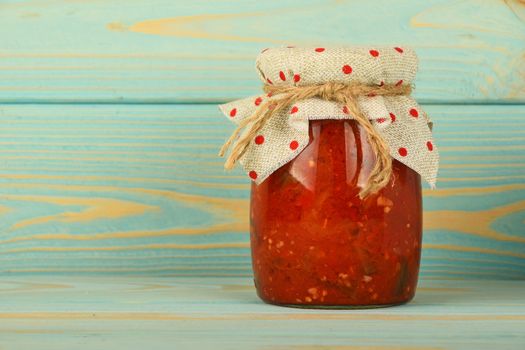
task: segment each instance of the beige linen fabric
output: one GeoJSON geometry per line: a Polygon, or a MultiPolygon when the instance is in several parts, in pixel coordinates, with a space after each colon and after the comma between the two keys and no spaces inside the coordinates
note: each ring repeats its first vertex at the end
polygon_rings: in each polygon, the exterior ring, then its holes
{"type": "MultiPolygon", "coordinates": [[[[377,86],[384,84],[412,84],[417,70],[417,56],[412,49],[405,47],[377,47],[373,48],[353,47],[316,48],[312,47],[285,47],[265,49],[256,59],[256,68],[263,83],[281,86],[292,86],[315,85],[329,82],[348,83],[358,83],[377,86]]],[[[416,171],[433,187],[435,186],[439,159],[438,151],[433,140],[427,115],[411,96],[360,96],[357,103],[365,116],[369,118],[390,147],[391,156],[416,171]]],[[[326,101],[316,98],[299,101],[285,110],[275,114],[252,141],[244,155],[239,160],[250,177],[258,184],[265,180],[271,173],[297,156],[309,142],[308,130],[309,120],[320,119],[352,119],[343,106],[335,102],[326,101]]],[[[237,124],[243,119],[251,116],[262,102],[274,97],[263,94],[230,102],[219,106],[220,110],[233,122],[237,124]]]]}

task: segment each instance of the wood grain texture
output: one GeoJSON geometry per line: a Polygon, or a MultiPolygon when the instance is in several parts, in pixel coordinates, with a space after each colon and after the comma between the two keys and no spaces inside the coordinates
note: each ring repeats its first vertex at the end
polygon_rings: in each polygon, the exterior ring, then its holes
{"type": "Polygon", "coordinates": [[[163,349],[316,350],[489,350],[496,349],[521,350],[525,341],[525,312],[524,281],[436,280],[422,279],[415,298],[411,303],[398,307],[370,310],[316,310],[285,308],[265,304],[256,297],[251,278],[179,278],[146,277],[132,278],[119,276],[86,278],[53,276],[23,277],[3,278],[0,285],[0,342],[2,350],[137,349],[163,349]]]}
{"type": "MultiPolygon", "coordinates": [[[[118,274],[216,276],[249,276],[251,271],[247,217],[249,180],[241,171],[225,172],[216,153],[232,128],[214,105],[5,105],[0,107],[0,274],[118,274]]],[[[422,273],[425,277],[517,279],[525,279],[525,111],[522,106],[450,106],[428,105],[426,109],[434,120],[436,144],[440,147],[442,161],[437,190],[425,190],[425,228],[422,273]]]]}
{"type": "Polygon", "coordinates": [[[7,0],[0,3],[0,43],[0,102],[135,102],[213,102],[229,100],[257,93],[260,85],[254,70],[254,58],[263,47],[278,45],[409,45],[416,48],[421,59],[416,96],[421,102],[525,102],[525,7],[520,0],[496,1],[409,0],[397,1],[394,6],[389,0],[360,1],[306,0],[299,5],[294,0],[264,1],[208,1],[136,0],[131,7],[128,1],[7,0]]]}

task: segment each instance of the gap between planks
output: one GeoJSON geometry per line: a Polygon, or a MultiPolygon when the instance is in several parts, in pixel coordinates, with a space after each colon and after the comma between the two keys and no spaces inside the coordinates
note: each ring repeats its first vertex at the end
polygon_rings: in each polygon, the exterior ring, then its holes
{"type": "MultiPolygon", "coordinates": [[[[0,97],[0,105],[74,105],[158,105],[214,105],[226,103],[233,100],[256,95],[248,91],[246,96],[241,96],[227,100],[212,100],[182,99],[176,101],[172,99],[132,99],[102,100],[96,99],[78,100],[65,100],[55,99],[51,100],[39,99],[18,99],[14,100],[10,99],[2,100],[0,97]]],[[[423,105],[442,106],[446,105],[453,106],[525,106],[525,101],[502,101],[504,100],[494,101],[490,100],[484,101],[459,101],[419,99],[415,98],[419,105],[423,105]]]]}

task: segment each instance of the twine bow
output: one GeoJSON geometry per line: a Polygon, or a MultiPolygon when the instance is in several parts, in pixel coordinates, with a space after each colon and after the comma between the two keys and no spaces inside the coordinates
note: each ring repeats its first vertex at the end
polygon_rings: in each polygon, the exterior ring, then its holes
{"type": "Polygon", "coordinates": [[[222,147],[218,155],[222,157],[230,147],[234,143],[231,151],[224,164],[225,169],[232,169],[246,151],[249,144],[261,129],[274,115],[298,101],[313,98],[320,98],[324,100],[336,102],[346,107],[349,113],[365,130],[375,156],[376,161],[365,186],[361,190],[359,195],[362,199],[380,190],[388,184],[392,171],[392,161],[388,145],[380,134],[373,126],[371,122],[362,112],[357,100],[361,96],[389,96],[410,95],[412,89],[410,85],[388,85],[378,86],[354,83],[348,84],[330,82],[325,84],[302,86],[284,86],[264,85],[264,90],[273,97],[262,103],[252,115],[242,120],[236,129],[222,147]]]}

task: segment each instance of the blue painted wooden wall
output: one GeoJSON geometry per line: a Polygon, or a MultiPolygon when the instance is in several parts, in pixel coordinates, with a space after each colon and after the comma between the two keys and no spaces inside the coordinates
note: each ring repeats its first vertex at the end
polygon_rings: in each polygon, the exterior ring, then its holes
{"type": "Polygon", "coordinates": [[[437,191],[425,190],[425,231],[422,273],[426,276],[525,279],[525,7],[522,1],[452,1],[448,0],[300,1],[123,1],[9,0],[0,2],[0,274],[55,274],[59,273],[189,275],[196,276],[250,275],[247,214],[249,180],[239,171],[226,173],[215,153],[233,128],[218,112],[217,103],[257,93],[260,88],[253,61],[261,48],[277,45],[335,45],[400,44],[416,47],[421,60],[415,95],[435,121],[435,136],[443,157],[437,191]]]}

